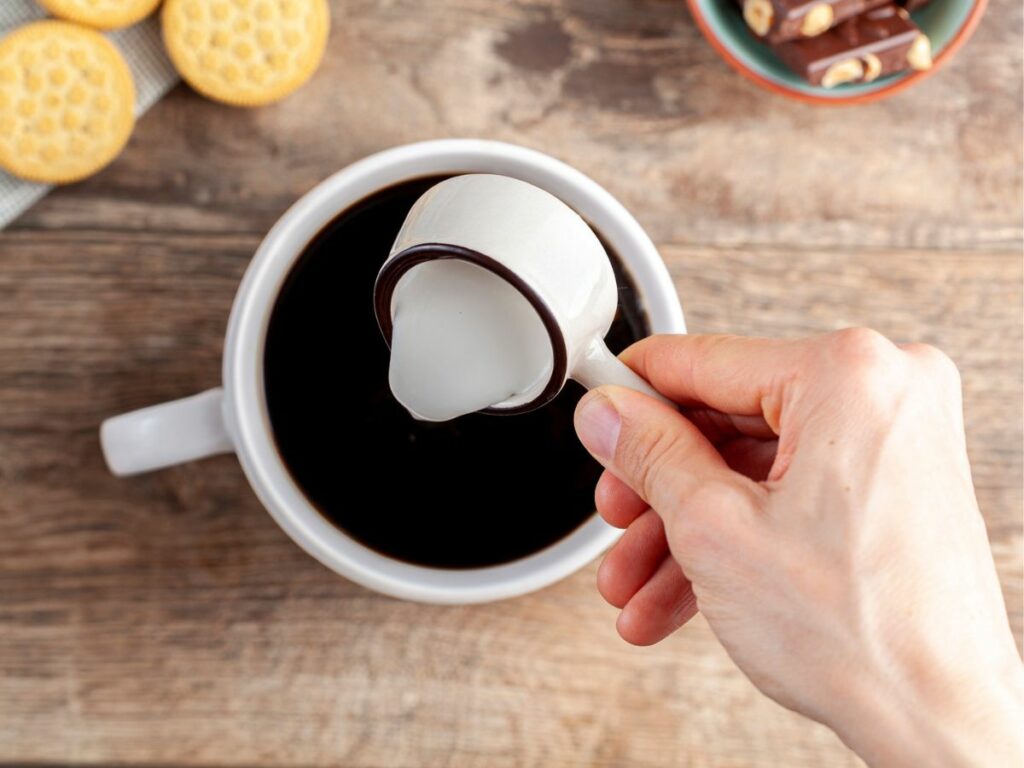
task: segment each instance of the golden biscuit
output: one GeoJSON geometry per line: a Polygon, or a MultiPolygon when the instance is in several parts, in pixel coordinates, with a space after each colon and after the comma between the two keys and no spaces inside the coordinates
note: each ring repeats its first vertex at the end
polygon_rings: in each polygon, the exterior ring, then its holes
{"type": "Polygon", "coordinates": [[[56,16],[100,29],[113,29],[128,26],[140,21],[151,14],[162,0],[38,0],[39,4],[56,16]]]}
{"type": "Polygon", "coordinates": [[[276,101],[297,89],[313,74],[322,59],[329,31],[330,17],[327,0],[166,0],[162,13],[164,38],[171,60],[187,82],[206,97],[237,106],[256,106],[276,101]]]}
{"type": "Polygon", "coordinates": [[[0,41],[0,165],[13,174],[29,180],[52,183],[69,183],[89,176],[110,163],[126,145],[134,125],[135,91],[131,72],[117,48],[97,32],[64,21],[41,21],[16,29],[0,41]]]}

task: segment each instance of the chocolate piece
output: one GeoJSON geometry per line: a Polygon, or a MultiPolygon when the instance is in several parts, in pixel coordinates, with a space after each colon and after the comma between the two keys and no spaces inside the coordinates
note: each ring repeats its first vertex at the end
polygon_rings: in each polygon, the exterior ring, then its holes
{"type": "Polygon", "coordinates": [[[847,82],[869,82],[877,78],[911,68],[926,69],[931,66],[930,42],[901,7],[886,5],[866,12],[842,23],[822,35],[812,38],[787,42],[773,47],[775,52],[789,68],[806,79],[810,84],[830,87],[847,82]]]}
{"type": "MultiPolygon", "coordinates": [[[[737,0],[747,24],[753,33],[770,44],[811,37],[821,34],[843,21],[865,11],[889,3],[893,0],[737,0]]],[[[906,0],[910,2],[920,2],[923,0],[906,0]]]]}
{"type": "Polygon", "coordinates": [[[900,5],[911,12],[915,11],[929,4],[932,0],[900,0],[900,5]]]}

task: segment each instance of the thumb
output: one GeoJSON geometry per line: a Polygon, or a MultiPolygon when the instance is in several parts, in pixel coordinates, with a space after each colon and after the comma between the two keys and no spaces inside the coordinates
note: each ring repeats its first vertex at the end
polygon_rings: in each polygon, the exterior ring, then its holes
{"type": "Polygon", "coordinates": [[[593,457],[629,486],[664,518],[670,517],[701,489],[713,489],[719,497],[724,490],[733,491],[729,496],[751,501],[763,490],[759,485],[730,469],[724,459],[702,433],[678,411],[641,393],[623,387],[605,386],[591,391],[582,398],[575,411],[575,427],[580,440],[593,457]]]}

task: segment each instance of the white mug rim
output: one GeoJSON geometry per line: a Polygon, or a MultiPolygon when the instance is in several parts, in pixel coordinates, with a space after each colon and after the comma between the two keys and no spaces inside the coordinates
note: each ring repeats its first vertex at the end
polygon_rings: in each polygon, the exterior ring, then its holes
{"type": "Polygon", "coordinates": [[[416,178],[448,174],[486,172],[523,178],[558,195],[592,224],[620,256],[638,286],[653,333],[685,333],[682,310],[670,276],[653,243],[633,216],[601,186],[575,169],[543,153],[502,142],[473,139],[443,139],[403,145],[364,158],[330,176],[300,198],[275,224],[258,248],[238,290],[229,321],[223,361],[224,411],[240,462],[252,488],[273,518],[297,544],[327,567],[361,585],[393,597],[431,603],[460,604],[497,600],[525,594],[552,584],[588,564],[622,535],[595,515],[568,536],[534,555],[506,564],[482,568],[450,570],[415,565],[387,557],[363,545],[326,520],[296,484],[280,457],[273,437],[264,393],[263,354],[267,324],[281,285],[309,241],[342,211],[377,191],[416,178]]]}

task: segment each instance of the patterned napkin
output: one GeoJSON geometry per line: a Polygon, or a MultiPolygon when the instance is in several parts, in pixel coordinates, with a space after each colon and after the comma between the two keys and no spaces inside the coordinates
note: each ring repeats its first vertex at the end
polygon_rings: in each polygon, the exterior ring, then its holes
{"type": "MultiPolygon", "coordinates": [[[[136,116],[143,114],[167,92],[178,80],[178,75],[164,52],[157,17],[152,17],[129,28],[112,32],[108,36],[121,49],[134,75],[136,91],[136,116]]],[[[53,188],[49,185],[22,181],[0,170],[0,230],[5,227],[53,188]]],[[[34,0],[0,0],[0,38],[15,27],[46,16],[34,0]]]]}

